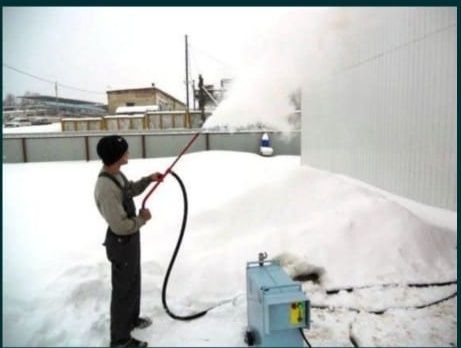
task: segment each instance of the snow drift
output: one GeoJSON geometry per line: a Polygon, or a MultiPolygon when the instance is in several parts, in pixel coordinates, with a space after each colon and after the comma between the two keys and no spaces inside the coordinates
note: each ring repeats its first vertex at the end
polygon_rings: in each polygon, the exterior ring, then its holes
{"type": "MultiPolygon", "coordinates": [[[[376,190],[358,185],[339,176],[308,167],[301,167],[299,156],[281,156],[266,158],[246,153],[212,151],[187,154],[175,168],[188,189],[190,210],[186,235],[170,280],[168,302],[175,312],[186,314],[212,306],[217,307],[202,319],[189,323],[175,322],[166,316],[161,305],[160,294],[164,273],[177,238],[182,214],[182,204],[179,187],[172,178],[167,178],[147,203],[154,217],[142,230],[142,254],[143,282],[142,312],[154,318],[153,328],[134,334],[154,345],[231,346],[243,345],[241,333],[246,323],[244,274],[246,262],[255,260],[259,251],[267,251],[270,258],[278,258],[293,277],[317,276],[316,282],[305,282],[304,287],[316,305],[373,307],[376,297],[382,298],[380,309],[415,304],[407,284],[453,282],[457,278],[456,229],[456,213],[449,213],[452,222],[450,228],[441,229],[423,219],[419,215],[376,190]],[[343,293],[327,298],[326,291],[351,287],[367,287],[361,292],[343,293]]],[[[102,346],[108,343],[110,284],[110,268],[101,245],[104,238],[105,224],[94,205],[92,193],[100,162],[80,162],[3,164],[3,262],[4,344],[15,346],[102,346]]],[[[350,344],[347,335],[350,320],[364,318],[351,313],[345,315],[344,329],[330,314],[314,312],[314,324],[311,335],[313,345],[350,344]]],[[[166,168],[172,158],[132,160],[123,170],[132,179],[166,168]]],[[[353,330],[357,340],[368,345],[396,344],[383,338],[373,342],[374,332],[362,323],[353,330]]],[[[456,330],[421,341],[405,338],[411,344],[448,344],[456,339],[456,330]]],[[[427,303],[456,290],[456,284],[442,291],[429,288],[418,296],[418,304],[427,303]]],[[[457,313],[449,312],[444,323],[453,321],[457,313]]],[[[138,207],[143,195],[137,198],[138,207]]]]}

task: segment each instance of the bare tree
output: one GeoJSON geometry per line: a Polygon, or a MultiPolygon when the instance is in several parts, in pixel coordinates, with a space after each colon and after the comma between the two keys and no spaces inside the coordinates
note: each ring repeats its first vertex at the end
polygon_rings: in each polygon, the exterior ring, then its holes
{"type": "Polygon", "coordinates": [[[10,107],[15,106],[17,105],[16,98],[13,94],[9,93],[8,93],[3,101],[3,106],[10,107]]]}
{"type": "MultiPolygon", "coordinates": [[[[38,103],[34,100],[33,99],[21,98],[21,106],[27,106],[36,104],[38,103]]],[[[37,96],[41,95],[39,93],[35,93],[28,91],[26,91],[24,95],[25,97],[32,96],[37,96]]]]}

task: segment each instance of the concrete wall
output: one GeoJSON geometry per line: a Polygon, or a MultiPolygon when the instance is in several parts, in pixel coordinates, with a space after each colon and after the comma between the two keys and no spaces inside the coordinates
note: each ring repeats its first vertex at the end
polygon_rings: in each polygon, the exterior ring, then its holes
{"type": "Polygon", "coordinates": [[[303,89],[302,144],[302,163],[351,176],[391,192],[431,205],[453,210],[457,208],[457,8],[382,8],[364,9],[358,19],[365,22],[371,18],[374,25],[365,30],[352,32],[341,41],[333,59],[335,72],[320,83],[306,83],[303,89]]]}
{"type": "MultiPolygon", "coordinates": [[[[56,161],[91,160],[97,160],[96,145],[100,138],[108,133],[82,132],[67,132],[54,134],[50,133],[46,134],[3,135],[3,163],[56,161]]],[[[191,132],[132,132],[122,133],[117,133],[124,136],[129,144],[130,158],[145,158],[168,157],[177,155],[190,140],[195,133],[191,132]]],[[[238,133],[204,133],[196,140],[188,152],[212,150],[225,150],[258,153],[262,132],[240,132],[238,133]]],[[[275,155],[300,155],[300,131],[296,131],[287,134],[268,132],[271,140],[275,155]]]]}

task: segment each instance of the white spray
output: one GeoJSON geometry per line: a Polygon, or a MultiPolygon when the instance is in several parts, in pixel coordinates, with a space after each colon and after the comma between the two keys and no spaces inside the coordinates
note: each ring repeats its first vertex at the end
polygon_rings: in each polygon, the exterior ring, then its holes
{"type": "Polygon", "coordinates": [[[358,21],[361,29],[365,28],[363,13],[359,18],[361,10],[354,8],[314,8],[301,8],[285,9],[278,18],[274,17],[264,34],[249,39],[255,48],[249,54],[245,66],[233,81],[226,99],[224,99],[204,125],[205,129],[222,129],[237,130],[262,125],[276,130],[287,131],[293,127],[288,121],[289,115],[295,113],[295,107],[290,101],[289,96],[301,88],[312,88],[332,74],[340,62],[341,54],[338,50],[339,42],[347,41],[352,29],[356,31],[358,21]]]}

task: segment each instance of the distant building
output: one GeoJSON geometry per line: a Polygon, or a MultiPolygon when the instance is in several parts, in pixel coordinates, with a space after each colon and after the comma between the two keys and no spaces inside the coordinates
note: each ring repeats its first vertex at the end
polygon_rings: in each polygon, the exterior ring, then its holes
{"type": "Polygon", "coordinates": [[[102,116],[107,113],[106,106],[100,103],[51,96],[35,95],[17,97],[23,100],[19,105],[4,107],[2,112],[3,120],[3,125],[7,127],[16,127],[28,125],[33,125],[48,124],[52,122],[59,122],[62,118],[71,117],[78,118],[102,116]]]}
{"type": "Polygon", "coordinates": [[[63,131],[89,131],[93,130],[98,131],[143,130],[189,129],[200,127],[202,123],[200,111],[191,111],[187,113],[185,104],[167,93],[153,86],[152,87],[132,89],[114,90],[107,91],[108,101],[108,112],[100,117],[83,119],[73,118],[66,118],[61,120],[63,131]]]}
{"type": "Polygon", "coordinates": [[[108,101],[108,110],[109,114],[116,114],[118,108],[123,107],[154,106],[154,105],[158,106],[158,110],[186,110],[186,104],[167,93],[153,86],[151,87],[131,89],[113,90],[107,91],[108,101]]]}
{"type": "Polygon", "coordinates": [[[32,95],[30,96],[23,96],[17,97],[23,100],[21,109],[25,110],[26,109],[30,111],[27,116],[36,116],[36,114],[43,116],[49,116],[66,117],[70,116],[75,117],[86,117],[99,116],[103,115],[107,112],[106,107],[104,104],[93,102],[52,96],[36,95],[32,95]],[[37,111],[34,114],[33,110],[37,111]]]}

